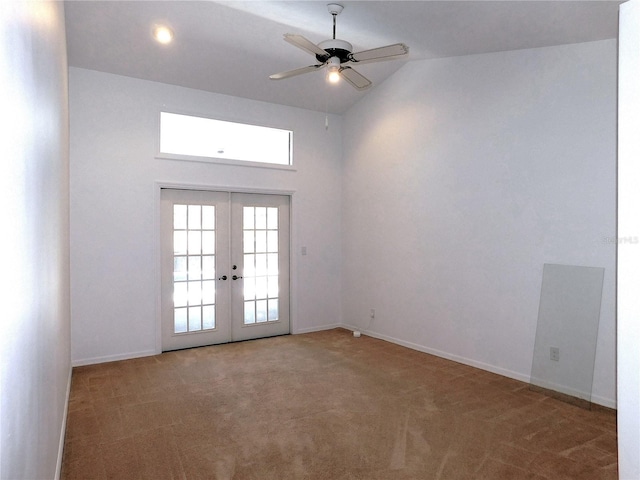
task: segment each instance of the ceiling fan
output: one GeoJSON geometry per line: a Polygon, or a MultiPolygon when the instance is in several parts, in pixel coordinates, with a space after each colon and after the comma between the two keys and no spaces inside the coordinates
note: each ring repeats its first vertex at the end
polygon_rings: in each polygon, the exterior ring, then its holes
{"type": "Polygon", "coordinates": [[[284,79],[298,75],[315,71],[327,67],[329,72],[328,77],[329,81],[335,82],[342,78],[359,91],[371,86],[372,82],[352,68],[350,64],[369,63],[396,58],[407,55],[410,47],[402,43],[395,44],[358,52],[352,52],[353,48],[350,43],[336,38],[336,18],[342,11],[344,7],[340,4],[327,4],[329,12],[333,18],[333,38],[321,42],[317,45],[301,35],[293,34],[284,34],[284,40],[293,45],[313,55],[319,63],[304,67],[271,75],[270,79],[277,80],[284,79]]]}

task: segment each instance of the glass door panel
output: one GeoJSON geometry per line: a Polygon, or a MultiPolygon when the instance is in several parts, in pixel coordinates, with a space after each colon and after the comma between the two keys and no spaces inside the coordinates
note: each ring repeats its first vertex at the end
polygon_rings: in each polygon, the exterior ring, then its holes
{"type": "Polygon", "coordinates": [[[173,334],[215,329],[215,209],[215,205],[195,205],[173,204],[173,226],[174,248],[173,257],[174,323],[173,334]],[[184,237],[188,238],[185,251],[184,237]]]}
{"type": "Polygon", "coordinates": [[[230,341],[230,326],[229,283],[222,274],[216,277],[217,272],[228,270],[229,254],[229,193],[163,189],[161,194],[162,292],[162,350],[170,350],[230,341]]]}
{"type": "Polygon", "coordinates": [[[236,316],[241,320],[233,324],[233,339],[246,339],[289,333],[289,197],[273,195],[232,194],[232,224],[242,226],[236,230],[232,230],[232,257],[241,267],[241,276],[234,283],[241,282],[243,288],[231,290],[235,296],[232,306],[236,316]]]}
{"type": "Polygon", "coordinates": [[[289,197],[284,196],[163,189],[161,195],[162,321],[162,350],[171,350],[289,333],[289,197]]]}
{"type": "Polygon", "coordinates": [[[278,313],[278,284],[279,256],[278,207],[243,206],[243,254],[244,302],[244,310],[243,321],[246,326],[256,323],[273,322],[279,320],[278,313]]]}

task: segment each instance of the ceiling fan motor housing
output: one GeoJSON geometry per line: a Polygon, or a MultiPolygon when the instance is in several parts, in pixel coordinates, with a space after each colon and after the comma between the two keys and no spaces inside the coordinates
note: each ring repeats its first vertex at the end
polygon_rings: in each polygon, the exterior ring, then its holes
{"type": "MultiPolygon", "coordinates": [[[[318,44],[318,48],[319,47],[324,50],[328,53],[329,57],[336,57],[340,59],[341,63],[347,62],[351,53],[353,49],[352,45],[348,42],[342,40],[336,39],[329,39],[331,40],[326,40],[318,44]]],[[[324,62],[327,60],[326,56],[315,55],[319,62],[324,62]]]]}

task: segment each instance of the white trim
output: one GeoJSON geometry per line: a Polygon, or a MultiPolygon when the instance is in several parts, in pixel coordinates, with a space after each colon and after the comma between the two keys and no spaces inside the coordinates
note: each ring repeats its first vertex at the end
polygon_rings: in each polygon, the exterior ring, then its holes
{"type": "Polygon", "coordinates": [[[289,323],[289,333],[293,334],[296,330],[298,315],[298,286],[297,279],[298,263],[297,259],[298,243],[297,227],[298,223],[295,216],[296,209],[294,206],[297,197],[291,193],[289,196],[289,323]]]}
{"type": "Polygon", "coordinates": [[[297,170],[293,165],[287,165],[263,162],[247,161],[242,160],[226,159],[214,157],[210,157],[187,155],[158,152],[154,158],[158,160],[168,160],[207,163],[214,164],[238,166],[241,167],[262,168],[296,172],[297,170]]]}
{"type": "Polygon", "coordinates": [[[555,392],[573,397],[589,402],[591,397],[590,393],[578,390],[562,385],[552,382],[548,382],[538,378],[539,379],[532,378],[530,382],[531,385],[555,392]]]}
{"type": "Polygon", "coordinates": [[[158,193],[158,199],[160,198],[159,193],[161,189],[170,189],[193,190],[211,191],[227,193],[267,194],[288,196],[292,196],[295,194],[295,190],[272,189],[263,189],[259,188],[238,186],[205,184],[185,183],[181,183],[165,181],[155,181],[154,183],[156,190],[158,193]]]}
{"type": "Polygon", "coordinates": [[[153,356],[157,354],[155,350],[144,350],[146,351],[133,352],[118,354],[110,355],[99,357],[93,357],[82,359],[74,360],[71,365],[74,367],[98,364],[116,361],[153,356]]]}
{"type": "MultiPolygon", "coordinates": [[[[488,364],[439,350],[423,346],[412,342],[406,341],[393,337],[371,331],[366,331],[360,330],[363,334],[380,339],[426,353],[487,371],[528,383],[530,376],[521,374],[517,372],[488,364]]],[[[353,327],[346,327],[352,330],[359,330],[359,328],[353,327]]]]}
{"type": "Polygon", "coordinates": [[[613,399],[592,394],[591,398],[591,402],[602,406],[617,410],[617,401],[613,399]]]}
{"type": "Polygon", "coordinates": [[[54,480],[60,480],[61,476],[61,472],[63,461],[67,421],[69,405],[70,395],[72,376],[72,368],[70,365],[69,372],[66,393],[63,411],[63,415],[61,428],[60,435],[58,452],[55,475],[54,480]]]}
{"type": "MultiPolygon", "coordinates": [[[[383,334],[379,334],[375,332],[362,330],[358,327],[347,325],[339,325],[339,326],[353,331],[360,330],[362,334],[383,340],[442,358],[500,375],[505,377],[514,379],[529,384],[530,382],[530,376],[482,362],[456,355],[403,340],[383,334]]],[[[616,409],[616,401],[612,399],[603,397],[596,395],[591,395],[591,402],[610,408],[616,409]]]]}
{"type": "Polygon", "coordinates": [[[154,273],[156,281],[155,292],[155,321],[154,325],[155,331],[155,354],[160,354],[162,350],[162,275],[161,264],[162,260],[161,229],[161,191],[163,187],[155,181],[153,194],[154,198],[154,253],[154,273]]]}
{"type": "Polygon", "coordinates": [[[292,334],[302,334],[322,331],[329,330],[337,328],[348,328],[343,325],[335,323],[337,324],[324,325],[320,326],[309,327],[293,331],[292,330],[292,334]]]}

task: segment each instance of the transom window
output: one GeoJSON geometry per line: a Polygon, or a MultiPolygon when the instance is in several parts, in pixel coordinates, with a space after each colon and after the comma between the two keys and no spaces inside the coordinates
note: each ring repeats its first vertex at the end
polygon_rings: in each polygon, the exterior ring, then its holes
{"type": "Polygon", "coordinates": [[[287,166],[292,164],[292,131],[268,127],[224,121],[201,117],[165,112],[160,113],[160,153],[192,157],[225,159],[248,162],[267,163],[287,166]]]}

